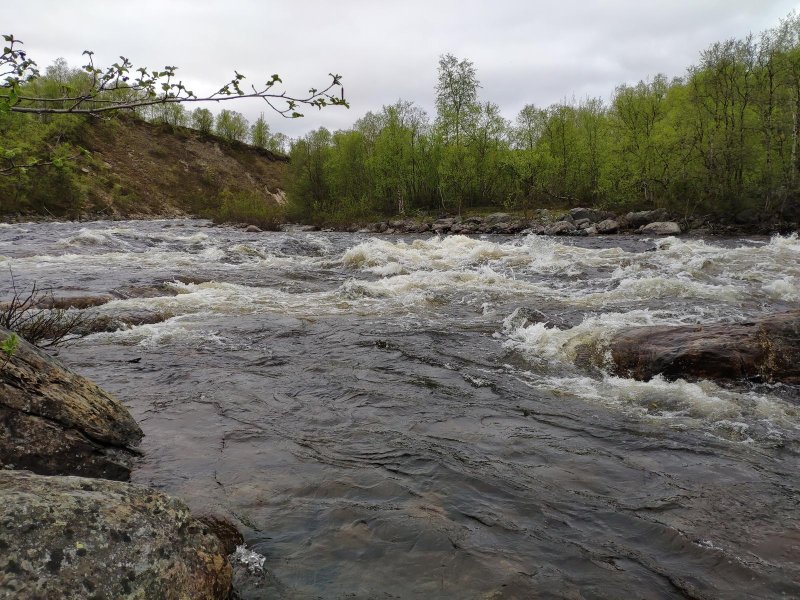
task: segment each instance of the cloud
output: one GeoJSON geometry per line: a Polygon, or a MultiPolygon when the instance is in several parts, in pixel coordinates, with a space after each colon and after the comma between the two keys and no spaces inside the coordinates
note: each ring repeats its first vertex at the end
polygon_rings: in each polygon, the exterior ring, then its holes
{"type": "Polygon", "coordinates": [[[252,121],[264,110],[273,129],[295,136],[322,125],[333,129],[346,127],[363,114],[401,98],[414,100],[432,114],[438,55],[448,52],[474,61],[482,84],[481,99],[495,101],[510,119],[527,102],[545,106],[566,97],[609,96],[618,84],[634,82],[660,72],[673,76],[682,75],[709,43],[770,28],[797,5],[791,1],[713,0],[597,0],[591,1],[455,0],[357,0],[285,2],[247,0],[203,1],[142,0],[135,2],[29,0],[24,3],[5,3],[0,10],[0,20],[5,30],[24,40],[31,56],[43,65],[62,55],[75,65],[81,64],[81,50],[93,49],[100,64],[114,62],[120,54],[146,66],[178,65],[180,76],[196,91],[213,91],[237,70],[257,82],[277,71],[292,90],[301,92],[325,84],[329,72],[341,73],[352,109],[306,110],[306,119],[287,121],[271,114],[262,102],[246,101],[233,105],[252,121]]]}

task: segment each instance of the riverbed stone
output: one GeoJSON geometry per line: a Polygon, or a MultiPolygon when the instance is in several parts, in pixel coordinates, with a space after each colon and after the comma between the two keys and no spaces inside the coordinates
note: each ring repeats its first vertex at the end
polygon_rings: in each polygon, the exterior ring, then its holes
{"type": "Polygon", "coordinates": [[[611,234],[619,232],[619,223],[615,220],[607,219],[600,222],[595,225],[596,232],[599,234],[611,234]]]}
{"type": "Polygon", "coordinates": [[[549,226],[546,230],[546,235],[567,235],[577,230],[574,224],[568,221],[557,221],[549,226]]]}
{"type": "Polygon", "coordinates": [[[681,234],[681,228],[678,223],[671,221],[667,221],[663,222],[654,222],[641,227],[640,232],[647,235],[677,235],[681,234]]]}
{"type": "Polygon", "coordinates": [[[141,486],[112,481],[79,477],[44,476],[25,471],[0,471],[0,596],[11,598],[43,599],[130,598],[176,600],[222,600],[230,597],[232,569],[222,543],[205,523],[193,518],[185,504],[179,500],[141,486]]]}
{"type": "MultiPolygon", "coordinates": [[[[131,463],[136,453],[134,448],[144,434],[123,404],[89,380],[73,372],[58,361],[20,338],[18,348],[10,359],[0,357],[0,468],[23,468],[42,474],[70,474],[118,479],[127,479],[131,463]]],[[[0,341],[12,334],[0,327],[0,341]]]]}
{"type": "Polygon", "coordinates": [[[617,374],[641,380],[648,380],[659,374],[670,380],[681,378],[688,379],[708,379],[722,381],[757,381],[771,383],[800,384],[800,310],[794,310],[740,323],[680,326],[651,326],[626,329],[616,334],[609,346],[617,374]]]}

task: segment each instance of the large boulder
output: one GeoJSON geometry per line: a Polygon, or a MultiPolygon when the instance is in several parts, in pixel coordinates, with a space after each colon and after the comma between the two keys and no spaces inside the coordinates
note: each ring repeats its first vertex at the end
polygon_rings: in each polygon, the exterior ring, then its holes
{"type": "Polygon", "coordinates": [[[607,219],[600,222],[595,225],[596,232],[600,234],[611,234],[619,232],[619,223],[615,220],[611,219],[607,219]]]}
{"type": "Polygon", "coordinates": [[[569,213],[576,222],[587,218],[591,223],[597,223],[606,219],[614,218],[614,214],[609,212],[591,208],[586,208],[578,207],[570,210],[569,213]]]}
{"type": "Polygon", "coordinates": [[[654,222],[643,226],[640,230],[641,234],[652,235],[679,235],[681,232],[681,228],[678,223],[670,221],[664,222],[654,222]]]}
{"type": "Polygon", "coordinates": [[[45,599],[123,598],[216,600],[230,598],[232,570],[223,545],[206,524],[193,518],[181,501],[144,487],[111,481],[78,477],[41,476],[25,471],[0,471],[0,595],[10,598],[45,599]]]}
{"type": "MultiPolygon", "coordinates": [[[[134,448],[144,434],[123,404],[89,380],[73,372],[45,353],[20,339],[19,346],[9,361],[0,356],[0,468],[28,469],[41,474],[70,474],[123,480],[129,478],[131,462],[136,453],[134,448]]],[[[0,327],[0,341],[11,334],[0,327]]]]}
{"type": "Polygon", "coordinates": [[[665,221],[669,215],[665,209],[655,209],[655,210],[632,212],[627,213],[622,220],[623,227],[635,229],[653,222],[665,221]]]}
{"type": "Polygon", "coordinates": [[[637,327],[623,330],[616,335],[609,346],[617,374],[645,381],[659,374],[668,379],[746,380],[776,383],[800,384],[800,309],[741,323],[685,326],[657,326],[637,327]]]}

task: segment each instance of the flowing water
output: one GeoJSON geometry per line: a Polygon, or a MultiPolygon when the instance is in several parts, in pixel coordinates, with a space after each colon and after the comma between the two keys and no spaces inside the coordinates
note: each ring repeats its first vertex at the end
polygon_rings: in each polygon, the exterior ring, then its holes
{"type": "Polygon", "coordinates": [[[632,325],[726,322],[800,306],[800,241],[797,236],[734,240],[613,236],[603,238],[374,236],[332,233],[254,233],[189,221],[0,225],[0,269],[12,268],[20,286],[35,281],[63,296],[113,292],[119,299],[89,310],[100,316],[146,315],[147,324],[87,336],[60,353],[63,360],[124,400],[145,431],[143,458],[132,479],[182,497],[194,508],[229,515],[245,533],[248,548],[264,558],[265,572],[243,578],[242,598],[800,598],[800,389],[781,385],[720,386],[710,382],[635,381],[612,376],[602,367],[606,343],[616,330],[632,325]]]}

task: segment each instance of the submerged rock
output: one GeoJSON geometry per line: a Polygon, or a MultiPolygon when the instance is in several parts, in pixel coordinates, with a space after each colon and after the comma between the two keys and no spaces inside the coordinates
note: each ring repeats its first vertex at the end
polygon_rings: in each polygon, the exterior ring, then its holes
{"type": "Polygon", "coordinates": [[[0,596],[13,598],[48,599],[118,598],[218,600],[230,598],[232,569],[221,542],[202,521],[194,519],[181,501],[144,487],[112,481],[74,477],[43,476],[24,471],[0,471],[0,596]]]}
{"type": "MultiPolygon", "coordinates": [[[[0,468],[25,468],[40,474],[70,474],[126,480],[130,472],[130,464],[135,453],[132,449],[144,434],[122,403],[87,379],[73,372],[40,350],[20,339],[18,348],[14,354],[0,369],[0,468]]],[[[11,333],[0,327],[0,339],[5,339],[11,333]]]]}
{"type": "Polygon", "coordinates": [[[669,379],[747,380],[774,383],[800,384],[800,309],[769,316],[765,318],[741,323],[686,326],[651,326],[626,329],[617,334],[610,345],[611,354],[618,374],[645,381],[660,374],[669,379]]]}

